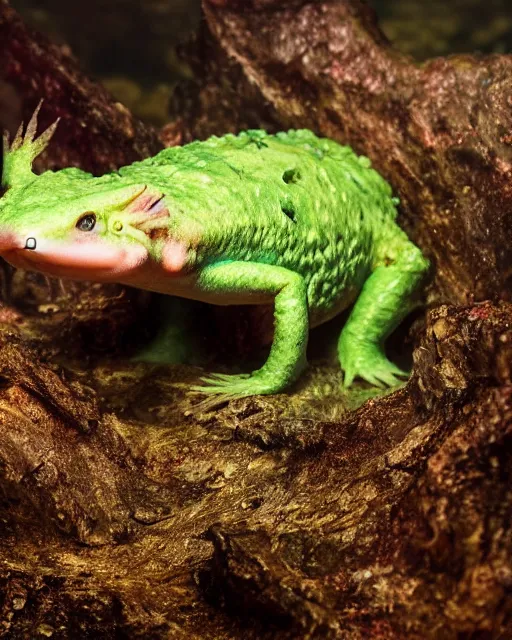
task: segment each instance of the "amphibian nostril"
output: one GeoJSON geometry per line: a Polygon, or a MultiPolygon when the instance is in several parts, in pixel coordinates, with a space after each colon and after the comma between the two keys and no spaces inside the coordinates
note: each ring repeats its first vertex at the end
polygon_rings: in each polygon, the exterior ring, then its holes
{"type": "Polygon", "coordinates": [[[30,238],[27,238],[25,247],[26,249],[35,250],[36,248],[37,242],[36,244],[36,239],[32,237],[28,237],[30,238]]]}

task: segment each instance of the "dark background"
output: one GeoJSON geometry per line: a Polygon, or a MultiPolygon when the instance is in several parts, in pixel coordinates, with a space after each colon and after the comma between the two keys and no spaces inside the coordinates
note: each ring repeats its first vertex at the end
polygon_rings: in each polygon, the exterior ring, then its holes
{"type": "MultiPolygon", "coordinates": [[[[163,125],[167,119],[166,105],[176,82],[191,73],[176,53],[176,45],[189,39],[197,28],[200,18],[200,4],[198,0],[76,0],[12,0],[12,4],[30,24],[49,35],[56,42],[68,44],[85,69],[105,84],[113,94],[140,117],[157,125],[163,125]]],[[[506,53],[512,51],[512,2],[507,0],[371,0],[370,4],[377,12],[381,28],[400,50],[410,54],[420,61],[434,56],[465,52],[506,53]]]]}

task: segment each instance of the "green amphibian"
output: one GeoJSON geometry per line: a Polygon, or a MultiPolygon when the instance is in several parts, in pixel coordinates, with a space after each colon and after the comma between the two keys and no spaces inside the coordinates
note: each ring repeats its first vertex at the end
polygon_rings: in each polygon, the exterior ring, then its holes
{"type": "Polygon", "coordinates": [[[306,349],[309,328],[325,322],[355,302],[339,338],[338,351],[346,388],[358,377],[378,386],[395,385],[404,373],[386,358],[383,341],[412,308],[414,295],[428,268],[428,262],[396,223],[396,203],[388,183],[370,166],[370,160],[329,139],[322,139],[305,129],[271,135],[256,129],[166,149],[154,156],[97,178],[75,167],[36,175],[31,170],[33,159],[47,146],[57,122],[36,139],[37,110],[23,135],[21,126],[11,146],[5,138],[2,185],[6,192],[0,200],[0,255],[15,266],[60,277],[122,283],[140,288],[220,305],[273,303],[274,307],[274,335],[268,359],[260,369],[243,375],[212,374],[204,378],[200,391],[226,398],[281,392],[297,379],[306,366],[306,349]]]}

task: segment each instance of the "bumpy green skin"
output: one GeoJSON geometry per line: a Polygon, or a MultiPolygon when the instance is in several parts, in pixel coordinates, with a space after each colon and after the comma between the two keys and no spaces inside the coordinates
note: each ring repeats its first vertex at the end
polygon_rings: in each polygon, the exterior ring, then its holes
{"type": "MultiPolygon", "coordinates": [[[[357,157],[350,148],[318,137],[306,129],[268,136],[264,131],[249,131],[164,150],[156,156],[120,169],[117,173],[95,178],[73,168],[23,180],[6,193],[7,202],[0,206],[0,224],[19,231],[23,221],[23,235],[50,235],[64,243],[84,211],[93,211],[102,224],[98,232],[106,243],[144,246],[155,269],[118,276],[119,282],[216,304],[275,303],[275,330],[270,355],[262,368],[244,376],[211,375],[198,390],[227,398],[280,392],[294,382],[306,365],[306,347],[309,327],[326,321],[355,301],[355,305],[340,336],[338,350],[346,387],[358,376],[375,385],[394,385],[402,372],[384,356],[383,341],[410,310],[415,293],[429,264],[395,222],[396,210],[390,187],[364,157],[357,157]],[[143,184],[147,191],[165,195],[166,223],[140,224],[141,214],[134,215],[117,194],[143,184]]],[[[16,172],[11,162],[3,184],[13,183],[16,172]]]]}

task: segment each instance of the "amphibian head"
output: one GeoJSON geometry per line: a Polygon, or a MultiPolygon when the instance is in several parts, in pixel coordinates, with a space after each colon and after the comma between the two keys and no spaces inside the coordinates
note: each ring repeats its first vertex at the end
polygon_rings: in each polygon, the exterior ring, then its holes
{"type": "Polygon", "coordinates": [[[140,269],[148,259],[151,246],[151,240],[145,227],[150,219],[153,229],[158,226],[156,219],[167,219],[168,214],[163,201],[163,195],[150,186],[123,178],[116,173],[98,177],[74,168],[46,172],[39,176],[31,170],[33,160],[46,147],[57,124],[52,125],[39,138],[35,138],[38,107],[23,137],[21,127],[12,144],[4,137],[4,165],[1,188],[6,191],[0,199],[0,255],[14,266],[58,276],[84,280],[121,281],[140,269]]]}

